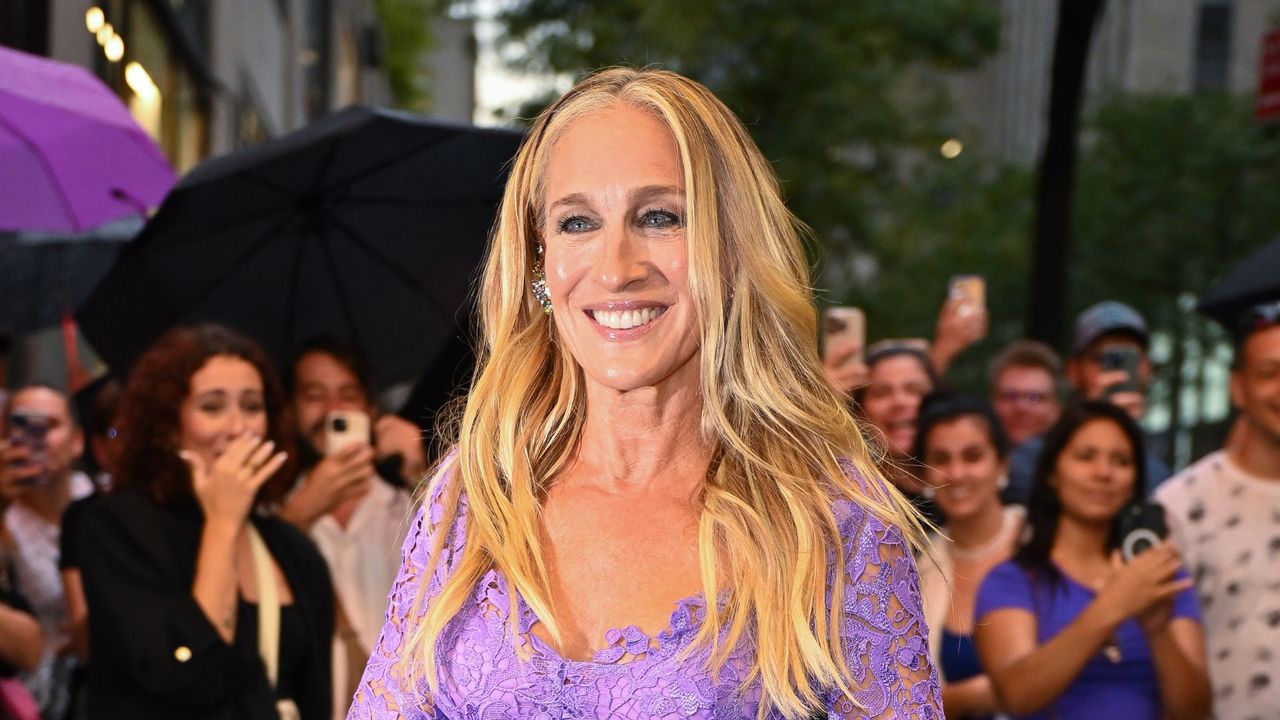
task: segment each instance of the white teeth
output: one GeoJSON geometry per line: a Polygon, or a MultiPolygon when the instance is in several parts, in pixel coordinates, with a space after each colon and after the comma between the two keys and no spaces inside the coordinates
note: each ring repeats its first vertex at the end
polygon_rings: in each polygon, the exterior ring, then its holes
{"type": "Polygon", "coordinates": [[[646,308],[637,310],[619,311],[593,310],[591,313],[596,322],[608,328],[622,330],[634,328],[651,322],[664,312],[666,308],[646,308]]]}

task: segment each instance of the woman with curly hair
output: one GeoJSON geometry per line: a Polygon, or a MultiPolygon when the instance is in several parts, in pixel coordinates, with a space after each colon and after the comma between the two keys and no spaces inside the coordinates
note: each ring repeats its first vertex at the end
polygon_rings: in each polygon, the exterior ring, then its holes
{"type": "Polygon", "coordinates": [[[328,720],[330,713],[330,643],[334,619],[332,592],[325,562],[307,539],[289,525],[262,512],[277,504],[293,478],[287,453],[291,431],[281,388],[258,345],[218,325],[172,330],[143,355],[132,370],[118,416],[123,444],[113,491],[85,511],[78,545],[88,607],[92,655],[89,707],[94,718],[293,718],[328,720]]]}
{"type": "Polygon", "coordinates": [[[450,451],[440,464],[405,543],[403,565],[390,597],[388,615],[349,718],[677,718],[940,717],[939,683],[929,656],[912,548],[922,535],[917,515],[879,473],[843,398],[826,379],[817,350],[817,319],[798,224],[783,203],[772,170],[735,116],[703,86],[670,72],[611,69],[582,81],[539,116],[514,162],[482,278],[480,364],[450,451]]]}

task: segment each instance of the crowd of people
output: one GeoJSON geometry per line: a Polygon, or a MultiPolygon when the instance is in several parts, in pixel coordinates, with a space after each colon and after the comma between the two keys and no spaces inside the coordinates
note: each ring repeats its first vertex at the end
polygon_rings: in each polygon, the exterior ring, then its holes
{"type": "Polygon", "coordinates": [[[341,340],[315,337],[278,368],[255,342],[219,324],[175,328],[144,352],[120,383],[108,379],[73,397],[43,384],[7,390],[0,419],[0,715],[51,720],[99,718],[810,717],[1054,718],[1275,718],[1280,702],[1280,396],[1280,298],[1252,306],[1237,323],[1230,396],[1240,415],[1225,447],[1173,476],[1158,441],[1139,428],[1152,372],[1149,326],[1132,307],[1104,300],[1079,315],[1067,359],[1040,342],[1015,341],[990,359],[987,398],[954,393],[945,382],[952,361],[987,333],[988,308],[959,295],[945,300],[933,340],[820,345],[803,247],[768,166],[739,121],[703,87],[670,72],[611,69],[586,78],[540,115],[515,161],[482,279],[480,363],[448,455],[429,459],[419,427],[377,407],[366,361],[341,340]],[[334,443],[339,418],[356,426],[354,442],[334,443]]]}
{"type": "Polygon", "coordinates": [[[849,346],[826,352],[827,377],[853,398],[853,406],[883,446],[888,476],[939,528],[919,563],[932,652],[943,680],[944,704],[949,718],[1037,717],[1272,718],[1280,711],[1280,690],[1273,680],[1280,657],[1280,443],[1280,298],[1250,307],[1231,330],[1236,344],[1229,392],[1239,415],[1225,446],[1171,477],[1162,443],[1139,428],[1152,371],[1147,323],[1136,310],[1116,301],[1099,302],[1079,315],[1067,361],[1041,342],[1018,340],[999,350],[989,362],[986,398],[954,393],[943,386],[946,367],[915,343],[873,344],[860,364],[849,346]],[[1168,539],[1129,562],[1120,557],[1121,514],[1157,502],[1169,529],[1168,539]],[[1132,356],[1129,372],[1116,357],[1132,356]]]}
{"type": "Polygon", "coordinates": [[[8,677],[18,674],[43,718],[216,716],[216,708],[235,707],[253,717],[275,706],[274,696],[289,698],[303,718],[343,717],[382,623],[387,591],[400,565],[397,553],[411,514],[412,492],[427,467],[421,429],[396,415],[378,412],[365,362],[347,343],[321,337],[300,346],[293,361],[279,373],[256,344],[227,328],[209,325],[175,329],[146,352],[131,370],[126,385],[106,378],[74,398],[43,384],[17,388],[6,395],[0,445],[0,484],[5,496],[0,659],[8,677]],[[374,419],[368,436],[325,454],[325,419],[334,411],[360,411],[374,419]],[[258,657],[262,625],[273,626],[280,650],[271,667],[258,657]],[[275,620],[263,615],[266,600],[273,603],[275,620]]]}

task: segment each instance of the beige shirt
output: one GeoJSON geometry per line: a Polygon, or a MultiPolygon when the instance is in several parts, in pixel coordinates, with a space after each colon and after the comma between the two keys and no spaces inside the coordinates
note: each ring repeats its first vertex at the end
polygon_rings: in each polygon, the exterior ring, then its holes
{"type": "MultiPolygon", "coordinates": [[[[400,567],[402,543],[411,520],[412,498],[408,492],[377,479],[355,510],[344,529],[331,515],[324,515],[312,525],[310,535],[328,564],[337,598],[365,653],[371,652],[384,622],[389,592],[400,567]]],[[[345,718],[355,688],[346,687],[349,674],[346,654],[335,637],[333,660],[334,696],[334,718],[345,718]]]]}

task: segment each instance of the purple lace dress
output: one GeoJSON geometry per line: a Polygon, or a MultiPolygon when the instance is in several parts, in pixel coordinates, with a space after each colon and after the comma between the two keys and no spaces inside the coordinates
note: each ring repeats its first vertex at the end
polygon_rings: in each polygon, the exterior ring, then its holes
{"type": "MultiPolygon", "coordinates": [[[[741,683],[752,661],[754,643],[747,633],[718,675],[706,670],[709,649],[701,647],[685,658],[678,657],[696,635],[705,609],[701,594],[676,603],[669,627],[652,639],[634,626],[606,633],[607,648],[597,651],[590,662],[565,660],[531,631],[538,618],[517,594],[517,644],[505,633],[511,588],[496,569],[488,572],[437,641],[439,692],[431,693],[424,683],[411,687],[403,647],[419,617],[408,616],[420,582],[428,582],[428,598],[437,595],[465,538],[465,494],[433,577],[422,578],[442,513],[438,490],[420,510],[403,545],[403,566],[391,590],[386,621],[358,688],[347,720],[403,718],[459,720],[513,718],[756,719],[761,688],[758,680],[743,688],[741,683]]],[[[859,709],[837,692],[830,692],[824,709],[830,718],[942,718],[940,684],[930,659],[916,566],[898,528],[883,523],[856,503],[844,501],[835,505],[846,553],[844,645],[859,709]]]]}

